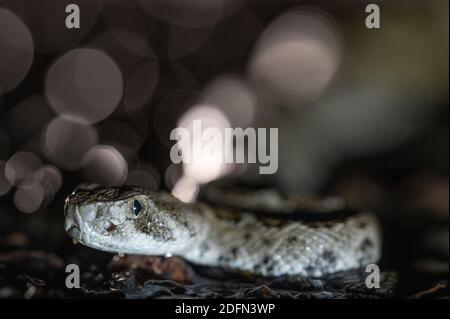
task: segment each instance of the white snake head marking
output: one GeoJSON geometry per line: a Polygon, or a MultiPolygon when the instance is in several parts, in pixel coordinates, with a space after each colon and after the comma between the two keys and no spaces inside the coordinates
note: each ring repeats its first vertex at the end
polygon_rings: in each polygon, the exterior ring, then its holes
{"type": "Polygon", "coordinates": [[[119,252],[139,254],[147,254],[151,253],[155,255],[173,253],[189,244],[191,239],[195,234],[195,229],[190,228],[181,205],[168,194],[154,193],[137,187],[127,186],[119,187],[96,187],[89,189],[77,189],[67,198],[65,206],[65,229],[75,240],[90,247],[114,253],[119,252]]]}

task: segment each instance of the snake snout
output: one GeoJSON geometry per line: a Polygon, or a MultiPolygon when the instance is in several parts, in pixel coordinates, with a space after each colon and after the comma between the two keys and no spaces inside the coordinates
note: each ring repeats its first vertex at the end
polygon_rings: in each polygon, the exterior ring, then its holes
{"type": "Polygon", "coordinates": [[[76,205],[71,205],[67,207],[65,217],[65,229],[71,236],[73,238],[77,240],[81,240],[82,236],[82,230],[81,226],[82,222],[76,205]]]}

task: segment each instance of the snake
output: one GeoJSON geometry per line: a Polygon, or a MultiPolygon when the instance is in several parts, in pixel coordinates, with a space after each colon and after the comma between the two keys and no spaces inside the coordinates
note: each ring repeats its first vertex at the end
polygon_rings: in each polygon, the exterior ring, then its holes
{"type": "Polygon", "coordinates": [[[213,185],[205,190],[199,201],[191,203],[182,202],[167,192],[149,190],[134,186],[97,186],[77,187],[66,199],[64,209],[64,226],[66,231],[75,241],[92,248],[112,253],[166,256],[178,256],[195,265],[208,266],[266,277],[277,277],[282,276],[323,277],[337,272],[360,268],[377,262],[381,258],[382,235],[380,223],[373,212],[352,209],[339,197],[320,198],[285,195],[274,189],[241,190],[213,185]]]}

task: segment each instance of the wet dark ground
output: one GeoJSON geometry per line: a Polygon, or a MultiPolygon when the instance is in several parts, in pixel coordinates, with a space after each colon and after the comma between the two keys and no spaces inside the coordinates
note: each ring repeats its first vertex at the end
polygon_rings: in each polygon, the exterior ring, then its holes
{"type": "Polygon", "coordinates": [[[444,274],[420,273],[404,275],[400,271],[386,270],[381,273],[380,289],[368,289],[365,285],[366,275],[363,270],[358,270],[336,274],[327,278],[309,279],[291,277],[274,279],[254,278],[233,274],[227,274],[215,269],[194,268],[178,258],[144,257],[132,256],[118,257],[96,252],[78,247],[65,258],[56,254],[39,251],[16,250],[0,254],[0,298],[7,298],[314,298],[352,298],[448,298],[448,282],[444,274]],[[79,264],[81,268],[81,289],[67,289],[65,285],[66,278],[65,267],[69,263],[79,264]]]}

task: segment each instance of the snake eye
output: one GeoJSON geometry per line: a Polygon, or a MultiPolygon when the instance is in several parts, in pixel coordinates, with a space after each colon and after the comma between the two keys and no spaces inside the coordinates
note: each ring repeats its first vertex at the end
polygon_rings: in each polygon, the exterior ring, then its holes
{"type": "Polygon", "coordinates": [[[139,201],[138,200],[134,200],[133,205],[133,212],[136,217],[140,214],[142,207],[139,201]]]}
{"type": "Polygon", "coordinates": [[[146,201],[142,199],[131,199],[129,203],[129,207],[128,212],[127,214],[130,219],[135,219],[139,217],[145,211],[147,207],[146,201]]]}

